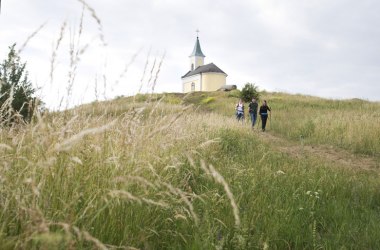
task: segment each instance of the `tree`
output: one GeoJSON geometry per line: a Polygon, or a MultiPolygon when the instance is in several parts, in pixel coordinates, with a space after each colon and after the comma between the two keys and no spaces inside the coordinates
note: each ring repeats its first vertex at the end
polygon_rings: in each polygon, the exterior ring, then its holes
{"type": "Polygon", "coordinates": [[[37,99],[33,97],[35,90],[28,78],[28,73],[26,70],[26,63],[22,63],[19,55],[15,50],[15,44],[8,48],[10,49],[8,56],[0,65],[0,124],[7,122],[15,122],[17,117],[21,117],[23,121],[30,121],[37,101],[37,99]]]}
{"type": "Polygon", "coordinates": [[[257,100],[259,100],[260,94],[258,90],[258,87],[251,83],[246,83],[241,92],[240,96],[244,102],[249,102],[254,98],[257,100]]]}

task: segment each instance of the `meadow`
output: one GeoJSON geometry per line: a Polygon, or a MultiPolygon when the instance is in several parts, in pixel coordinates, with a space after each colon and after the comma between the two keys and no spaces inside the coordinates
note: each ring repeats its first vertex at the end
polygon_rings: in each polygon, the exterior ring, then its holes
{"type": "MultiPolygon", "coordinates": [[[[30,123],[7,126],[0,121],[0,249],[260,249],[380,249],[380,103],[361,100],[331,100],[308,96],[279,93],[261,92],[261,100],[267,99],[272,111],[266,133],[251,129],[247,118],[245,124],[236,123],[234,107],[239,97],[239,91],[182,94],[172,93],[120,97],[113,100],[101,101],[70,108],[73,89],[80,62],[89,47],[94,46],[94,40],[85,41],[87,16],[97,27],[96,34],[89,34],[106,47],[101,18],[85,0],[79,0],[83,7],[78,26],[74,28],[64,20],[54,43],[50,65],[50,83],[54,82],[56,68],[59,64],[61,52],[69,55],[67,89],[58,111],[37,112],[30,123]]],[[[148,58],[142,75],[139,91],[146,88],[153,92],[164,57],[160,60],[148,58]]],[[[28,37],[18,51],[22,51],[38,32],[40,28],[28,37]]],[[[123,76],[129,71],[127,66],[115,82],[124,81],[123,76]]],[[[94,90],[97,101],[101,94],[97,84],[94,90]]],[[[107,91],[106,80],[107,76],[103,75],[105,100],[107,91]]]]}
{"type": "MultiPolygon", "coordinates": [[[[332,100],[310,96],[294,95],[283,93],[271,93],[263,91],[261,94],[261,100],[268,100],[269,106],[273,109],[268,126],[274,134],[290,140],[312,145],[327,145],[333,147],[347,150],[355,154],[364,155],[380,158],[380,102],[371,102],[359,99],[343,100],[332,100]]],[[[211,109],[227,116],[231,116],[235,110],[233,108],[238,99],[239,92],[227,94],[227,98],[218,98],[219,93],[214,93],[214,102],[210,103],[211,109]]]]}
{"type": "Polygon", "coordinates": [[[380,248],[380,180],[379,176],[380,128],[380,104],[358,100],[329,100],[306,96],[261,92],[261,99],[267,99],[273,111],[267,134],[251,129],[248,123],[241,125],[234,118],[234,105],[239,94],[235,92],[225,92],[181,94],[140,95],[84,105],[61,112],[48,112],[36,115],[30,124],[0,128],[0,249],[375,249],[380,248]],[[364,167],[360,165],[347,167],[311,152],[301,152],[302,158],[282,151],[267,136],[278,137],[290,145],[337,148],[357,158],[364,157],[371,159],[374,164],[364,167]]]}

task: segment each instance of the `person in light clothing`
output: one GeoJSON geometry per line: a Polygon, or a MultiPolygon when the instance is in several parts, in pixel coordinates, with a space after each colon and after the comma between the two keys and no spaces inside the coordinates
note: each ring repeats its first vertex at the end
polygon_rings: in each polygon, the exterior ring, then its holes
{"type": "Polygon", "coordinates": [[[244,104],[242,100],[243,99],[239,99],[239,101],[236,106],[235,108],[236,112],[236,117],[238,121],[242,121],[243,123],[244,117],[244,104]]]}

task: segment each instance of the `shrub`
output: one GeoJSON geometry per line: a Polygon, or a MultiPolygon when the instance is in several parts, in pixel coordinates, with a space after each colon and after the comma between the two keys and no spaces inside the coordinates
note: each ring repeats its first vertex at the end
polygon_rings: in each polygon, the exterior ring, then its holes
{"type": "Polygon", "coordinates": [[[202,98],[201,104],[208,104],[215,101],[215,98],[213,97],[207,97],[203,99],[202,98]]]}
{"type": "Polygon", "coordinates": [[[165,95],[164,102],[168,103],[169,104],[180,104],[182,103],[182,99],[179,97],[174,95],[166,94],[165,95]]]}
{"type": "Polygon", "coordinates": [[[240,98],[241,94],[241,91],[236,89],[237,90],[233,90],[229,92],[228,93],[227,97],[231,98],[229,97],[236,98],[240,98]]]}
{"type": "Polygon", "coordinates": [[[26,63],[22,63],[20,58],[15,49],[15,43],[9,49],[8,58],[3,61],[0,65],[0,119],[1,123],[14,123],[19,115],[25,121],[30,121],[30,120],[37,105],[37,99],[33,97],[35,90],[28,78],[28,73],[26,70],[26,63]]]}
{"type": "Polygon", "coordinates": [[[260,94],[258,90],[258,87],[251,83],[246,83],[241,92],[240,98],[242,98],[244,102],[249,102],[254,98],[257,100],[259,100],[260,94]]]}
{"type": "Polygon", "coordinates": [[[148,99],[147,96],[148,95],[142,94],[136,94],[135,97],[135,101],[138,102],[144,102],[148,99]]]}

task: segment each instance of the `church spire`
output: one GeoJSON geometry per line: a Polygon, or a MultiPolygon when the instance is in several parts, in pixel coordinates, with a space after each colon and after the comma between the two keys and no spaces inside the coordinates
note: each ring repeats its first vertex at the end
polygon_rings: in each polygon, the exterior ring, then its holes
{"type": "Polygon", "coordinates": [[[198,35],[199,30],[197,30],[197,38],[192,54],[191,53],[190,57],[195,56],[201,57],[205,57],[205,56],[202,51],[201,48],[198,35]]]}
{"type": "Polygon", "coordinates": [[[199,31],[198,29],[197,32],[197,37],[195,45],[192,54],[188,57],[190,57],[190,71],[192,71],[196,69],[198,67],[204,65],[204,60],[205,56],[202,51],[201,48],[198,35],[199,31]]]}

